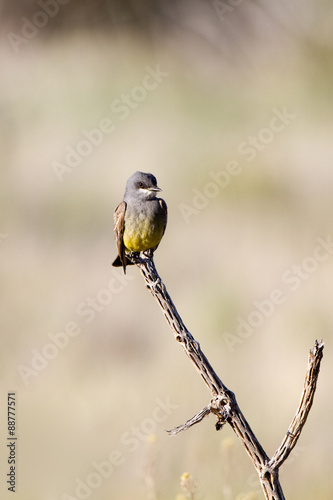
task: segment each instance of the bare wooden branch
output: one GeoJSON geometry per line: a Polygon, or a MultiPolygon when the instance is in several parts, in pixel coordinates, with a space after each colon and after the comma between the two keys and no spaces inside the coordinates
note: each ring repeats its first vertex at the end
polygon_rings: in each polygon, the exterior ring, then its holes
{"type": "Polygon", "coordinates": [[[316,342],[314,348],[310,351],[309,364],[303,393],[299,407],[284,439],[280,446],[271,459],[269,458],[250,427],[239,407],[234,393],[228,389],[217,375],[202,351],[200,346],[185,326],[164,284],[159,276],[152,258],[142,258],[135,254],[130,254],[129,258],[139,267],[149,289],[158,302],[174,334],[176,340],[180,343],[186,354],[193,363],[211,392],[212,396],[211,402],[193,417],[183,424],[171,430],[169,434],[174,435],[186,429],[199,422],[211,412],[217,417],[216,429],[220,430],[226,422],[230,425],[243,445],[258,473],[266,500],[284,500],[284,495],[279,480],[279,468],[286,459],[295,445],[298,439],[307,417],[313,401],[321,361],[323,354],[324,344],[316,342]]]}
{"type": "Polygon", "coordinates": [[[270,466],[274,468],[279,468],[287,458],[292,450],[295,446],[306,421],[313,402],[320,366],[321,360],[323,356],[324,343],[316,340],[314,346],[309,353],[308,367],[305,379],[304,387],[299,406],[294,417],[282,442],[270,461],[270,466]]]}
{"type": "Polygon", "coordinates": [[[207,416],[208,416],[211,411],[211,409],[210,405],[209,405],[205,407],[193,417],[185,422],[185,423],[174,428],[170,430],[167,430],[167,433],[172,436],[177,434],[182,431],[187,429],[195,424],[200,422],[207,416]]]}

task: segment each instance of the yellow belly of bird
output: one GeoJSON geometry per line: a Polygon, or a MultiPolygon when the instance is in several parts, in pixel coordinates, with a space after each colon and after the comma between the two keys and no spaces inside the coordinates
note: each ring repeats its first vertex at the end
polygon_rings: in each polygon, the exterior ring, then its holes
{"type": "Polygon", "coordinates": [[[159,244],[163,234],[163,228],[159,228],[152,224],[146,220],[139,221],[141,222],[136,221],[136,224],[132,226],[131,224],[126,224],[124,233],[123,238],[124,244],[127,251],[142,252],[155,247],[159,244]]]}

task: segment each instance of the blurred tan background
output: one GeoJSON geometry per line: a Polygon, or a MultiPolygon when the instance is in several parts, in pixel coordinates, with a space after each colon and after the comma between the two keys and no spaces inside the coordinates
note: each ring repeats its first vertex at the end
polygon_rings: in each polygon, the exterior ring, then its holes
{"type": "Polygon", "coordinates": [[[313,408],[294,453],[280,471],[281,482],[287,499],[331,499],[333,494],[332,370],[333,192],[332,113],[333,57],[333,12],[330,2],[219,1],[137,2],[55,0],[15,2],[1,1],[1,90],[0,94],[1,208],[0,215],[1,315],[1,498],[11,498],[4,481],[7,470],[7,391],[17,391],[17,500],[130,499],[263,499],[251,462],[228,426],[217,434],[212,417],[171,440],[164,431],[184,422],[209,402],[210,394],[176,342],[137,269],[130,267],[125,280],[121,271],[110,266],[116,252],[113,237],[113,210],[122,198],[127,178],[138,169],[155,174],[169,208],[169,224],[154,261],[182,317],[225,384],[234,391],[245,415],[269,456],[277,449],[296,410],[303,386],[308,352],[317,337],[325,340],[324,357],[313,408]]]}

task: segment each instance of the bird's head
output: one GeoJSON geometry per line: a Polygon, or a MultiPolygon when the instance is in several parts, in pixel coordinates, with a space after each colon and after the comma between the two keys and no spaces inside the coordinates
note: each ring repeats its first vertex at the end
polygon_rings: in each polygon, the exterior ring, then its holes
{"type": "Polygon", "coordinates": [[[143,200],[152,199],[156,197],[156,193],[160,192],[161,190],[157,185],[157,181],[154,175],[137,171],[127,181],[124,199],[126,201],[127,196],[134,196],[143,200]]]}

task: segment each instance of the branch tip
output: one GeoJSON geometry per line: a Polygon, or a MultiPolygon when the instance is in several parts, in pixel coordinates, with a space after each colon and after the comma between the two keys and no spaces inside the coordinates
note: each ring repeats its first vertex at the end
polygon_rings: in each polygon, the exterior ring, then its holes
{"type": "Polygon", "coordinates": [[[170,430],[166,430],[167,433],[171,436],[173,436],[179,433],[179,432],[187,430],[187,429],[203,420],[212,410],[211,408],[211,404],[209,404],[201,410],[195,415],[190,419],[185,422],[185,423],[174,428],[170,430]]]}

